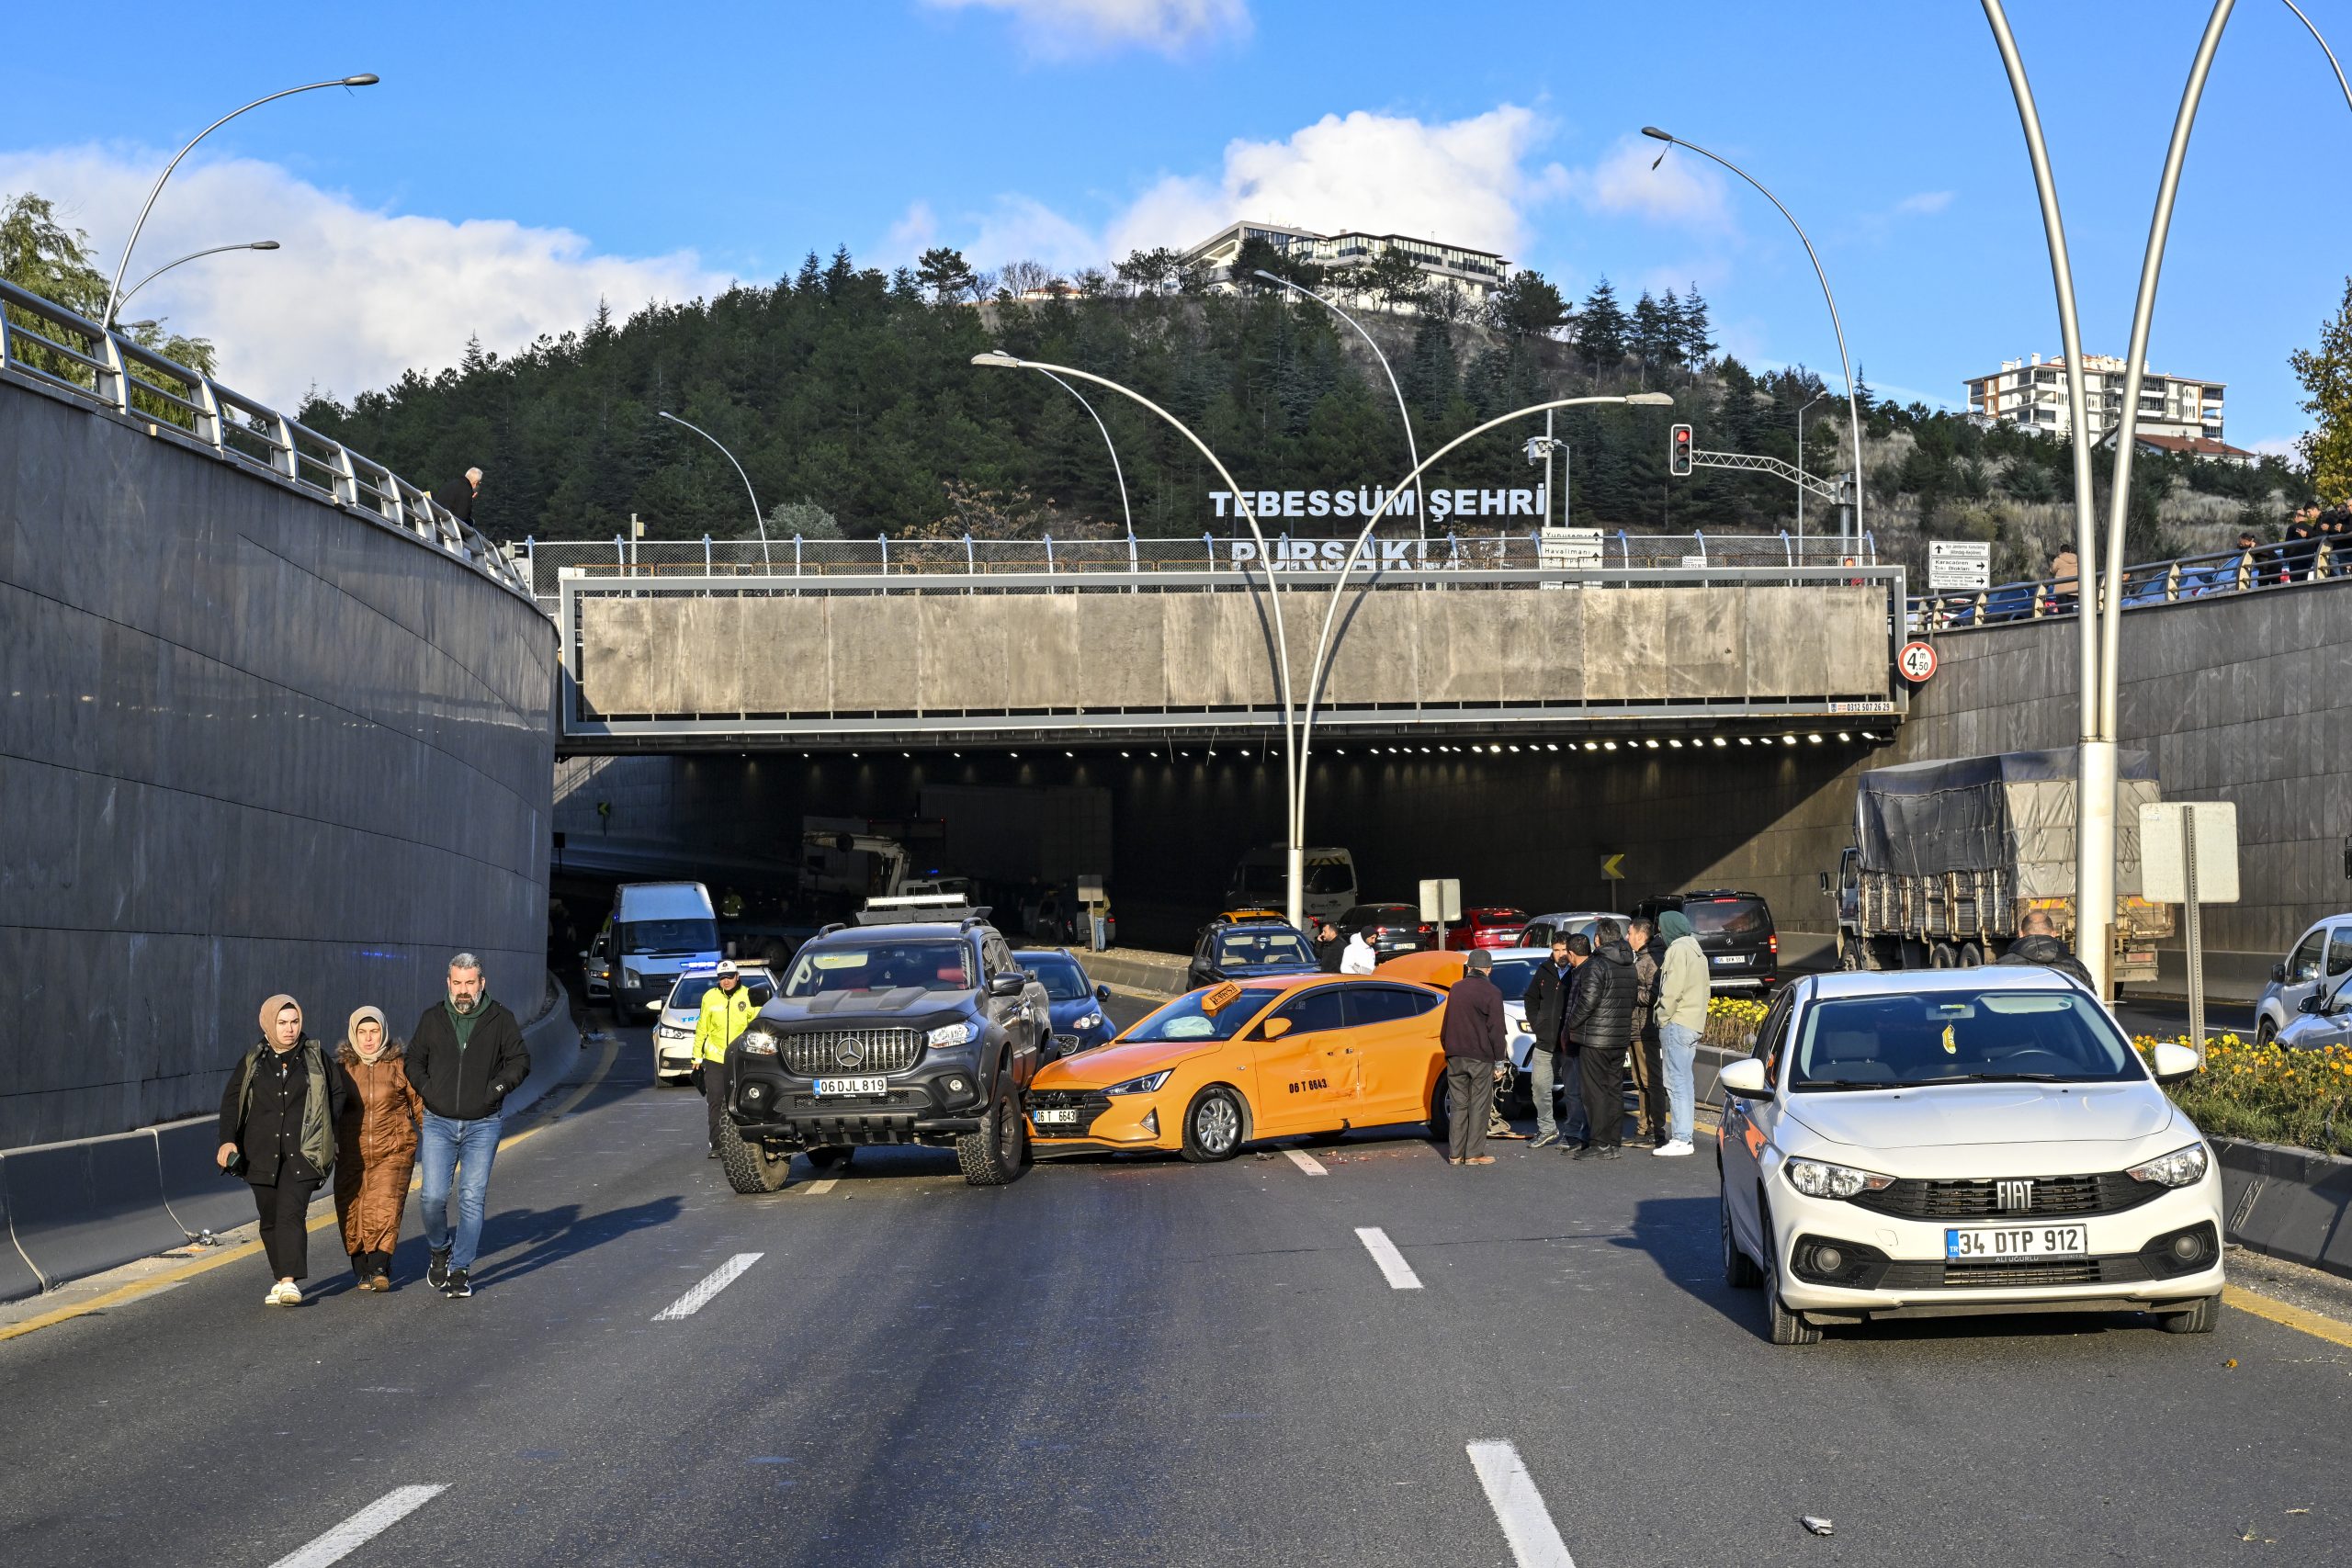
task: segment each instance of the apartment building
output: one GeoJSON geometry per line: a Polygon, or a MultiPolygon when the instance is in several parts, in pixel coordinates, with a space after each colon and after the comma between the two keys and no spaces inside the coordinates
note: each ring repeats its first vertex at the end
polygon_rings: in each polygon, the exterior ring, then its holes
{"type": "Polygon", "coordinates": [[[1186,252],[1185,260],[1209,267],[1213,287],[1228,289],[1235,287],[1230,269],[1243,242],[1252,238],[1263,240],[1287,255],[1325,271],[1366,265],[1384,253],[1394,251],[1408,255],[1433,286],[1453,285],[1472,309],[1480,306],[1510,272],[1510,264],[1500,254],[1416,237],[1354,231],[1325,234],[1269,222],[1239,220],[1186,252]]]}
{"type": "MultiPolygon", "coordinates": [[[[2034,354],[2030,359],[2003,361],[1998,372],[1966,380],[1969,416],[1983,423],[2008,423],[2056,436],[2071,432],[2070,367],[2063,355],[2047,358],[2034,354]]],[[[2143,378],[2135,420],[2136,434],[2189,441],[2222,441],[2225,383],[2165,375],[2151,371],[2143,378]]],[[[2121,421],[2126,362],[2115,356],[2085,354],[2082,365],[2086,419],[2094,440],[2109,435],[2121,421]]]]}

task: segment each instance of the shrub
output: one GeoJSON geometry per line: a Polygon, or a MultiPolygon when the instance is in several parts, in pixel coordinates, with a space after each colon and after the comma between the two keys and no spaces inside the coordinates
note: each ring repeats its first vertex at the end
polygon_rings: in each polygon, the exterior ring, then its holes
{"type": "MultiPolygon", "coordinates": [[[[2208,1134],[2300,1146],[2334,1154],[2352,1154],[2352,1048],[2336,1045],[2310,1051],[2255,1044],[2231,1033],[2209,1038],[2205,1066],[2196,1076],[2167,1088],[2175,1102],[2208,1134]]],[[[2145,1055],[2159,1041],[2143,1035],[2133,1042],[2145,1055]]]]}

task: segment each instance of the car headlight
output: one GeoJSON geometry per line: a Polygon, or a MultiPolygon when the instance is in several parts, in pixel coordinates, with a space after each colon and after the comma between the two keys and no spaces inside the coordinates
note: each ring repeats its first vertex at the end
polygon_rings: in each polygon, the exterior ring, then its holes
{"type": "Polygon", "coordinates": [[[1845,1200],[1863,1191],[1878,1191],[1894,1185],[1894,1178],[1834,1164],[1802,1158],[1791,1158],[1784,1168],[1791,1185],[1805,1196],[1845,1200]]]}
{"type": "Polygon", "coordinates": [[[641,987],[643,983],[640,974],[634,969],[624,968],[622,975],[623,983],[626,987],[633,988],[641,987]]]}
{"type": "Polygon", "coordinates": [[[1173,1072],[1170,1068],[1142,1076],[1108,1088],[1103,1092],[1110,1096],[1119,1096],[1147,1094],[1155,1092],[1162,1088],[1173,1072]]]}
{"type": "Polygon", "coordinates": [[[2155,1183],[2167,1188],[2178,1188],[2192,1185],[2203,1179],[2209,1168],[2209,1155],[2201,1142],[2180,1148],[2154,1160],[2131,1168],[2126,1173],[2136,1181],[2155,1183]]]}
{"type": "Polygon", "coordinates": [[[778,1041],[775,1034],[752,1030],[740,1037],[737,1047],[742,1054],[773,1056],[778,1054],[778,1041]]]}
{"type": "Polygon", "coordinates": [[[926,1036],[927,1045],[933,1047],[952,1047],[968,1044],[979,1036],[980,1028],[976,1024],[966,1020],[932,1029],[926,1036]]]}
{"type": "Polygon", "coordinates": [[[1072,1028],[1079,1031],[1091,1030],[1102,1025],[1104,1021],[1099,1012],[1090,1012],[1075,1020],[1072,1028]]]}

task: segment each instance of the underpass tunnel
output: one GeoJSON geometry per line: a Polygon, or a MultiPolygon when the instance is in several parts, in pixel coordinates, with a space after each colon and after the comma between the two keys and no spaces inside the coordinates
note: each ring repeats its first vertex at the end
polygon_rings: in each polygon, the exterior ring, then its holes
{"type": "MultiPolygon", "coordinates": [[[[1244,852],[1283,843],[1285,789],[1279,736],[1250,731],[1215,739],[1086,744],[1038,739],[945,747],[779,748],[578,757],[558,764],[556,897],[594,910],[617,882],[685,877],[765,907],[781,898],[799,921],[842,918],[850,899],[795,897],[806,830],[871,831],[906,840],[909,874],[978,877],[983,896],[1009,905],[1088,873],[1103,876],[1123,945],[1180,951],[1227,897],[1229,875],[1244,852]]],[[[1307,783],[1306,842],[1349,850],[1361,901],[1415,900],[1421,878],[1458,878],[1464,905],[1623,908],[1649,895],[1701,886],[1736,886],[1764,895],[1784,931],[1827,931],[1833,923],[1816,881],[1849,840],[1852,772],[1890,761],[1891,729],[1824,729],[1817,720],[1792,728],[1749,724],[1739,732],[1657,734],[1582,731],[1499,740],[1318,737],[1307,783]]]]}

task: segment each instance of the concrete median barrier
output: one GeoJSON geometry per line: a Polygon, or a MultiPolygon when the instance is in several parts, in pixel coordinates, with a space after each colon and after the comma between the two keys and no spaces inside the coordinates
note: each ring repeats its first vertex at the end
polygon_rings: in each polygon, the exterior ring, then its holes
{"type": "Polygon", "coordinates": [[[186,1237],[164,1201],[153,1133],[142,1130],[102,1138],[8,1151],[0,1171],[6,1183],[11,1228],[17,1245],[48,1287],[181,1245],[186,1237]]]}
{"type": "Polygon", "coordinates": [[[2220,1159],[2224,1187],[2224,1212],[2229,1239],[2249,1249],[2352,1278],[2352,1159],[2294,1147],[2219,1137],[2211,1140],[2220,1159]]]}
{"type": "Polygon", "coordinates": [[[1102,952],[1080,953],[1080,962],[1092,980],[1118,988],[1156,997],[1172,997],[1182,994],[1190,960],[1183,954],[1158,953],[1147,950],[1120,948],[1102,952]]]}
{"type": "Polygon", "coordinates": [[[5,1155],[0,1155],[0,1302],[14,1301],[39,1294],[43,1288],[42,1281],[15,1241],[6,1194],[5,1155]]]}
{"type": "Polygon", "coordinates": [[[510,1118],[536,1103],[569,1076],[577,1063],[582,1048],[582,1034],[572,1017],[568,993],[560,981],[548,977],[550,1004],[536,1018],[523,1024],[523,1033],[532,1067],[523,1085],[508,1096],[503,1111],[510,1118]]]}

